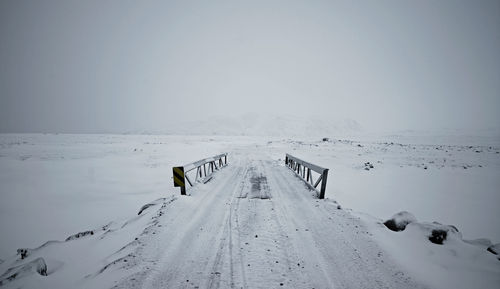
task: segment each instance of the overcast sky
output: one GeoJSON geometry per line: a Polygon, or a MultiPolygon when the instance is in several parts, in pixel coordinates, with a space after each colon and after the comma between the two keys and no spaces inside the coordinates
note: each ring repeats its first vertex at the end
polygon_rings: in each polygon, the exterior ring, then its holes
{"type": "Polygon", "coordinates": [[[500,1],[445,1],[178,1],[48,1],[1,0],[0,5],[0,132],[119,132],[139,130],[160,130],[179,119],[203,118],[210,115],[255,113],[316,115],[354,119],[367,129],[410,129],[449,128],[472,129],[498,127],[500,123],[500,1]]]}

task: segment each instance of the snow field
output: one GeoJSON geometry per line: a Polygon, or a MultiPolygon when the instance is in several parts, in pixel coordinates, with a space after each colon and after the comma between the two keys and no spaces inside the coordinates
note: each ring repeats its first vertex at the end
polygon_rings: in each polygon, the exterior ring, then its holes
{"type": "Polygon", "coordinates": [[[0,274],[17,266],[29,274],[6,285],[13,288],[21,284],[27,288],[108,288],[114,285],[124,288],[155,288],[159,286],[214,288],[246,287],[257,288],[281,287],[302,288],[374,288],[386,286],[393,288],[470,288],[475,285],[485,288],[497,288],[500,284],[500,261],[486,248],[500,239],[496,222],[499,218],[500,159],[498,145],[473,145],[406,144],[394,142],[341,140],[335,139],[325,142],[315,139],[294,140],[259,137],[139,136],[116,135],[0,135],[0,227],[2,234],[0,241],[0,274]],[[228,151],[230,166],[216,174],[213,180],[188,191],[190,197],[179,198],[178,188],[172,188],[171,167],[213,155],[228,151]],[[299,179],[282,166],[285,152],[330,169],[325,202],[316,200],[299,179]],[[441,246],[428,242],[425,223],[431,221],[454,225],[459,229],[459,235],[451,235],[441,246]],[[413,213],[418,221],[410,224],[402,232],[391,232],[381,222],[403,209],[413,213]],[[46,263],[48,276],[38,275],[29,262],[39,264],[38,257],[46,263]],[[90,228],[94,234],[68,240],[44,243],[48,240],[61,240],[90,228]],[[14,254],[18,248],[31,248],[26,259],[14,254]],[[142,205],[159,198],[142,213],[136,215],[142,205]],[[467,241],[482,237],[493,240],[467,241]],[[345,208],[339,211],[337,201],[345,208]]]}

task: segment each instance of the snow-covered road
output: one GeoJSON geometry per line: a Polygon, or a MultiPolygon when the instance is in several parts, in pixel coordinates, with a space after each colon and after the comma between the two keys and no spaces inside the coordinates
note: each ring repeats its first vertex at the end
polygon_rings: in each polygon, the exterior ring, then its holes
{"type": "Polygon", "coordinates": [[[268,288],[391,288],[425,287],[443,289],[500,288],[500,267],[497,238],[492,241],[478,237],[497,236],[499,146],[426,145],[379,142],[300,140],[244,137],[75,135],[0,135],[0,179],[2,200],[0,206],[0,287],[5,288],[268,288]],[[188,189],[189,196],[181,196],[169,175],[172,166],[212,155],[228,151],[229,166],[215,173],[211,181],[188,189]],[[330,169],[325,200],[319,200],[294,173],[285,167],[283,158],[287,152],[330,169]],[[417,220],[404,231],[393,232],[381,224],[392,214],[407,210],[415,214],[417,220]],[[429,237],[436,226],[455,228],[442,245],[431,243],[429,237]],[[368,171],[361,165],[369,161],[376,165],[368,171]]]}
{"type": "Polygon", "coordinates": [[[190,190],[191,196],[179,197],[159,213],[157,226],[142,237],[141,255],[133,274],[117,284],[117,288],[422,288],[407,273],[398,268],[388,255],[374,242],[363,222],[346,211],[338,208],[336,202],[330,200],[320,201],[293,173],[280,163],[258,152],[246,151],[232,153],[230,165],[216,174],[212,181],[204,185],[200,185],[190,190]]]}

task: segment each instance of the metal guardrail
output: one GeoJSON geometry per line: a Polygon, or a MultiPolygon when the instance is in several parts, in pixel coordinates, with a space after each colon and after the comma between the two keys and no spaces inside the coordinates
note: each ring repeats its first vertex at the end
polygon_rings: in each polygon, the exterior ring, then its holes
{"type": "Polygon", "coordinates": [[[180,187],[181,195],[186,195],[186,188],[185,181],[187,181],[192,188],[193,184],[189,178],[187,173],[196,169],[195,183],[200,181],[204,183],[208,182],[212,177],[213,172],[227,165],[227,153],[216,155],[216,156],[204,159],[178,167],[173,167],[173,171],[174,187],[180,187]]]}
{"type": "Polygon", "coordinates": [[[314,190],[317,191],[317,187],[321,182],[321,187],[319,191],[319,199],[324,199],[328,174],[329,169],[321,167],[311,163],[304,161],[293,156],[287,153],[285,159],[285,164],[300,177],[304,180],[307,185],[314,190]],[[317,180],[314,182],[312,171],[320,174],[317,180]]]}

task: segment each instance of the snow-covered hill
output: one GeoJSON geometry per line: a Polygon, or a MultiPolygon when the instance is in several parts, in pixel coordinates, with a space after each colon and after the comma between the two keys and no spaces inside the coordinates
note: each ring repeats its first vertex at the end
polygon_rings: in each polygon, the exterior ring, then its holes
{"type": "Polygon", "coordinates": [[[324,117],[306,117],[299,115],[294,116],[290,115],[272,116],[260,114],[247,114],[241,117],[221,116],[210,117],[202,120],[186,120],[178,122],[164,131],[169,134],[206,135],[258,136],[302,137],[316,137],[351,134],[360,132],[362,128],[360,124],[354,120],[350,119],[337,119],[330,116],[324,117]]]}

